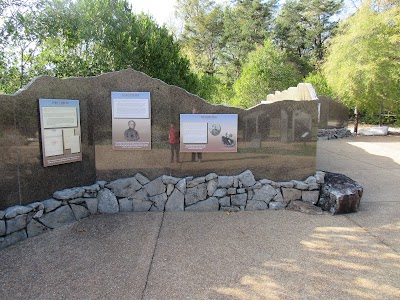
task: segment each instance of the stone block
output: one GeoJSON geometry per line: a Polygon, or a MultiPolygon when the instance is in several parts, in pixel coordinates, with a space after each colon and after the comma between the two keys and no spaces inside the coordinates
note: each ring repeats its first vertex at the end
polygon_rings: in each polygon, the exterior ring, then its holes
{"type": "Polygon", "coordinates": [[[205,184],[201,184],[197,186],[192,188],[187,188],[185,196],[185,205],[187,206],[192,205],[197,202],[200,201],[205,200],[207,197],[207,185],[205,184]]]}
{"type": "Polygon", "coordinates": [[[263,201],[267,203],[273,199],[276,196],[277,192],[275,188],[270,185],[264,185],[259,189],[255,189],[254,191],[254,195],[252,199],[252,200],[259,201],[263,201]]]}
{"type": "Polygon", "coordinates": [[[60,207],[54,211],[51,212],[43,215],[39,220],[41,223],[48,227],[52,229],[60,227],[67,224],[72,223],[76,221],[76,219],[71,209],[68,205],[65,205],[60,207]]]}
{"type": "Polygon", "coordinates": [[[234,178],[233,176],[218,176],[218,187],[223,188],[228,188],[233,186],[234,178]]]}
{"type": "Polygon", "coordinates": [[[218,187],[217,181],[215,179],[211,179],[213,180],[208,181],[207,186],[207,194],[208,196],[212,196],[217,189],[218,187]]]}
{"type": "Polygon", "coordinates": [[[294,188],[281,188],[282,194],[284,201],[288,203],[291,201],[297,200],[301,200],[301,191],[294,188]]]}
{"type": "Polygon", "coordinates": [[[70,204],[70,206],[76,219],[79,220],[80,220],[89,216],[90,214],[90,212],[84,207],[80,205],[72,204],[70,204]]]}
{"type": "Polygon", "coordinates": [[[65,189],[63,190],[54,192],[53,194],[53,198],[60,200],[68,200],[76,198],[82,197],[85,191],[83,188],[78,187],[76,188],[65,189]]]}
{"type": "Polygon", "coordinates": [[[302,181],[294,180],[292,180],[293,184],[294,184],[294,188],[298,189],[299,190],[308,190],[308,184],[302,181]]]}
{"type": "Polygon", "coordinates": [[[181,178],[174,177],[172,176],[163,175],[162,178],[162,182],[167,185],[170,184],[174,185],[178,183],[181,179],[181,178]]]}
{"type": "Polygon", "coordinates": [[[145,185],[144,186],[145,189],[149,195],[149,196],[153,196],[162,194],[166,192],[166,186],[163,182],[161,177],[158,178],[145,185]]]}
{"type": "Polygon", "coordinates": [[[178,190],[184,194],[186,193],[186,179],[181,179],[175,186],[178,190]]]}
{"type": "Polygon", "coordinates": [[[177,189],[175,189],[170,196],[169,196],[165,206],[165,211],[184,211],[184,196],[182,192],[181,192],[177,189]]]}
{"type": "Polygon", "coordinates": [[[247,204],[245,208],[246,211],[263,210],[267,210],[268,208],[268,204],[266,202],[262,201],[249,200],[248,202],[247,200],[247,204]]]}
{"type": "Polygon", "coordinates": [[[49,228],[40,223],[33,219],[33,220],[30,221],[27,226],[27,236],[29,237],[33,237],[43,233],[44,232],[48,230],[49,230],[49,228]]]}
{"type": "Polygon", "coordinates": [[[169,196],[171,195],[171,194],[175,188],[176,187],[172,184],[168,184],[167,187],[166,193],[168,197],[169,196]]]}
{"type": "Polygon", "coordinates": [[[97,183],[94,184],[89,186],[83,186],[82,188],[84,189],[85,193],[97,193],[100,189],[100,185],[97,183]]]}
{"type": "Polygon", "coordinates": [[[133,200],[126,198],[122,198],[118,200],[119,206],[119,211],[122,212],[132,212],[133,210],[133,200]]]}
{"type": "Polygon", "coordinates": [[[219,204],[222,206],[227,207],[231,206],[231,198],[228,196],[224,197],[223,197],[219,199],[219,204]]]}
{"type": "Polygon", "coordinates": [[[149,179],[140,173],[137,173],[135,176],[136,180],[142,185],[145,185],[149,183],[150,181],[149,179]]]}
{"type": "Polygon", "coordinates": [[[247,170],[238,175],[239,180],[243,185],[245,187],[250,187],[256,184],[256,180],[255,180],[254,176],[250,170],[247,170]]]}
{"type": "Polygon", "coordinates": [[[6,221],[6,233],[7,235],[25,228],[27,224],[27,214],[23,214],[25,215],[18,215],[15,217],[6,221]]]}
{"type": "Polygon", "coordinates": [[[116,197],[130,197],[138,190],[142,188],[142,186],[137,180],[134,176],[129,178],[118,179],[116,180],[111,182],[106,185],[106,188],[111,189],[116,197]]]}
{"type": "Polygon", "coordinates": [[[237,189],[235,188],[228,188],[227,193],[229,195],[233,195],[237,193],[237,189]]]}
{"type": "Polygon", "coordinates": [[[31,209],[33,208],[25,206],[21,206],[17,205],[18,206],[14,206],[7,208],[4,212],[4,217],[7,219],[15,218],[18,215],[26,214],[33,210],[31,209]]]}
{"type": "Polygon", "coordinates": [[[4,236],[6,233],[6,229],[5,222],[4,220],[0,220],[0,236],[4,236]]]}
{"type": "Polygon", "coordinates": [[[214,197],[223,197],[227,195],[227,189],[225,188],[218,188],[213,194],[214,197]]]}
{"type": "Polygon", "coordinates": [[[309,203],[314,205],[318,203],[319,197],[319,191],[302,191],[302,201],[305,202],[309,203]]]}
{"type": "Polygon", "coordinates": [[[205,183],[206,181],[205,177],[197,177],[190,181],[187,181],[187,185],[186,183],[187,188],[195,187],[196,186],[202,183],[205,183]]]}
{"type": "Polygon", "coordinates": [[[164,211],[166,202],[167,202],[168,197],[167,197],[166,193],[164,193],[162,194],[149,197],[149,199],[152,203],[153,201],[153,206],[157,208],[158,211],[164,211]]]}
{"type": "Polygon", "coordinates": [[[87,207],[90,213],[93,214],[97,213],[98,209],[98,199],[96,198],[86,198],[85,201],[87,207]]]}
{"type": "Polygon", "coordinates": [[[105,188],[101,190],[100,190],[97,197],[98,201],[98,212],[103,213],[118,213],[119,211],[119,207],[118,202],[116,197],[109,189],[105,188]]]}
{"type": "Polygon", "coordinates": [[[30,209],[31,207],[33,211],[44,210],[44,204],[41,202],[32,202],[34,203],[29,203],[31,204],[27,205],[30,209]]]}
{"type": "Polygon", "coordinates": [[[57,200],[53,199],[43,200],[42,202],[44,206],[44,212],[47,213],[53,211],[62,205],[62,201],[57,200]]]}
{"type": "Polygon", "coordinates": [[[149,197],[146,190],[145,189],[141,189],[137,191],[131,198],[133,199],[148,200],[149,198],[149,197]]]}
{"type": "Polygon", "coordinates": [[[207,175],[206,176],[205,178],[207,182],[208,181],[213,180],[218,178],[218,175],[214,173],[211,173],[207,175]]]}
{"type": "Polygon", "coordinates": [[[219,209],[219,207],[218,198],[214,197],[211,197],[206,200],[197,202],[197,203],[190,206],[186,206],[185,211],[204,211],[202,212],[211,211],[218,211],[219,209]]]}
{"type": "Polygon", "coordinates": [[[247,199],[247,195],[245,194],[239,194],[235,195],[232,195],[231,198],[231,205],[235,206],[239,206],[246,205],[247,199]]]}
{"type": "Polygon", "coordinates": [[[287,207],[287,203],[282,202],[278,202],[273,201],[269,202],[269,209],[277,210],[281,209],[285,209],[287,207]]]}
{"type": "Polygon", "coordinates": [[[145,212],[149,211],[152,206],[152,202],[148,200],[140,199],[135,199],[134,197],[133,202],[133,211],[138,212],[145,212]]]}

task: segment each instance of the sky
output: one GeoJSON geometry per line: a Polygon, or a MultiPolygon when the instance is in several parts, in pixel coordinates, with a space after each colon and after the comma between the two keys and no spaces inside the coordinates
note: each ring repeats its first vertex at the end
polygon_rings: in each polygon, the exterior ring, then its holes
{"type": "MultiPolygon", "coordinates": [[[[129,0],[133,8],[136,13],[144,12],[145,13],[153,16],[155,20],[159,25],[167,24],[174,24],[173,20],[174,18],[174,7],[177,0],[129,0]]],[[[223,3],[227,0],[213,0],[217,3],[223,3]]],[[[349,8],[350,4],[350,0],[345,0],[345,3],[349,8]]],[[[281,0],[282,3],[285,0],[281,0]]]]}

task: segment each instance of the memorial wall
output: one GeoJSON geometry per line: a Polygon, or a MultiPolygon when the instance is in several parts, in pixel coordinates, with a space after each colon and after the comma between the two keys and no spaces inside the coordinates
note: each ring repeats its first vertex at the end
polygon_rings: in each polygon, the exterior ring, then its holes
{"type": "Polygon", "coordinates": [[[90,185],[99,180],[112,180],[131,176],[139,172],[151,179],[164,175],[179,177],[202,176],[213,172],[219,175],[235,175],[250,169],[256,178],[267,178],[277,181],[297,179],[302,180],[315,173],[318,118],[318,101],[281,101],[269,104],[261,104],[247,110],[220,105],[212,105],[180,88],[166,84],[134,70],[125,70],[95,77],[59,79],[46,76],[39,77],[15,95],[0,95],[0,209],[14,205],[23,204],[50,198],[54,191],[79,186],[90,185]],[[178,147],[174,147],[174,158],[171,162],[170,136],[172,127],[179,134],[178,147]]]}

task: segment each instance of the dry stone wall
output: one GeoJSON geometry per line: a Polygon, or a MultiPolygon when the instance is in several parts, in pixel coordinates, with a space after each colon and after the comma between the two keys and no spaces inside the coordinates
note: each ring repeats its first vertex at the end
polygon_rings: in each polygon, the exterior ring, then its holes
{"type": "Polygon", "coordinates": [[[321,214],[324,210],[333,213],[344,213],[356,211],[359,205],[362,193],[362,187],[344,175],[328,173],[318,171],[304,181],[293,180],[286,182],[276,182],[268,179],[256,180],[251,171],[248,170],[236,176],[220,176],[214,173],[201,177],[190,177],[180,178],[169,176],[162,176],[151,181],[146,177],[139,173],[132,177],[115,180],[110,182],[99,181],[92,185],[61,190],[54,192],[53,198],[39,202],[35,202],[25,206],[12,206],[0,212],[0,249],[22,240],[79,220],[98,213],[142,212],[197,211],[224,211],[229,212],[263,210],[290,209],[315,214],[321,214]]]}

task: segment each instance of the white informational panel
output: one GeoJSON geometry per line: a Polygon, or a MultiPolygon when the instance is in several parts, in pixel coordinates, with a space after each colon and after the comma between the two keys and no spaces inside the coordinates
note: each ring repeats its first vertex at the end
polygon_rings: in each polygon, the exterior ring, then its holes
{"type": "Polygon", "coordinates": [[[68,163],[82,161],[81,144],[80,110],[78,100],[58,99],[39,99],[39,107],[41,127],[41,139],[43,159],[43,164],[45,167],[68,163]]]}
{"type": "Polygon", "coordinates": [[[238,114],[180,114],[180,129],[181,137],[180,152],[237,152],[237,148],[238,114]]]}
{"type": "Polygon", "coordinates": [[[112,118],[112,145],[114,150],[151,150],[151,111],[150,92],[111,92],[112,118]]]}

